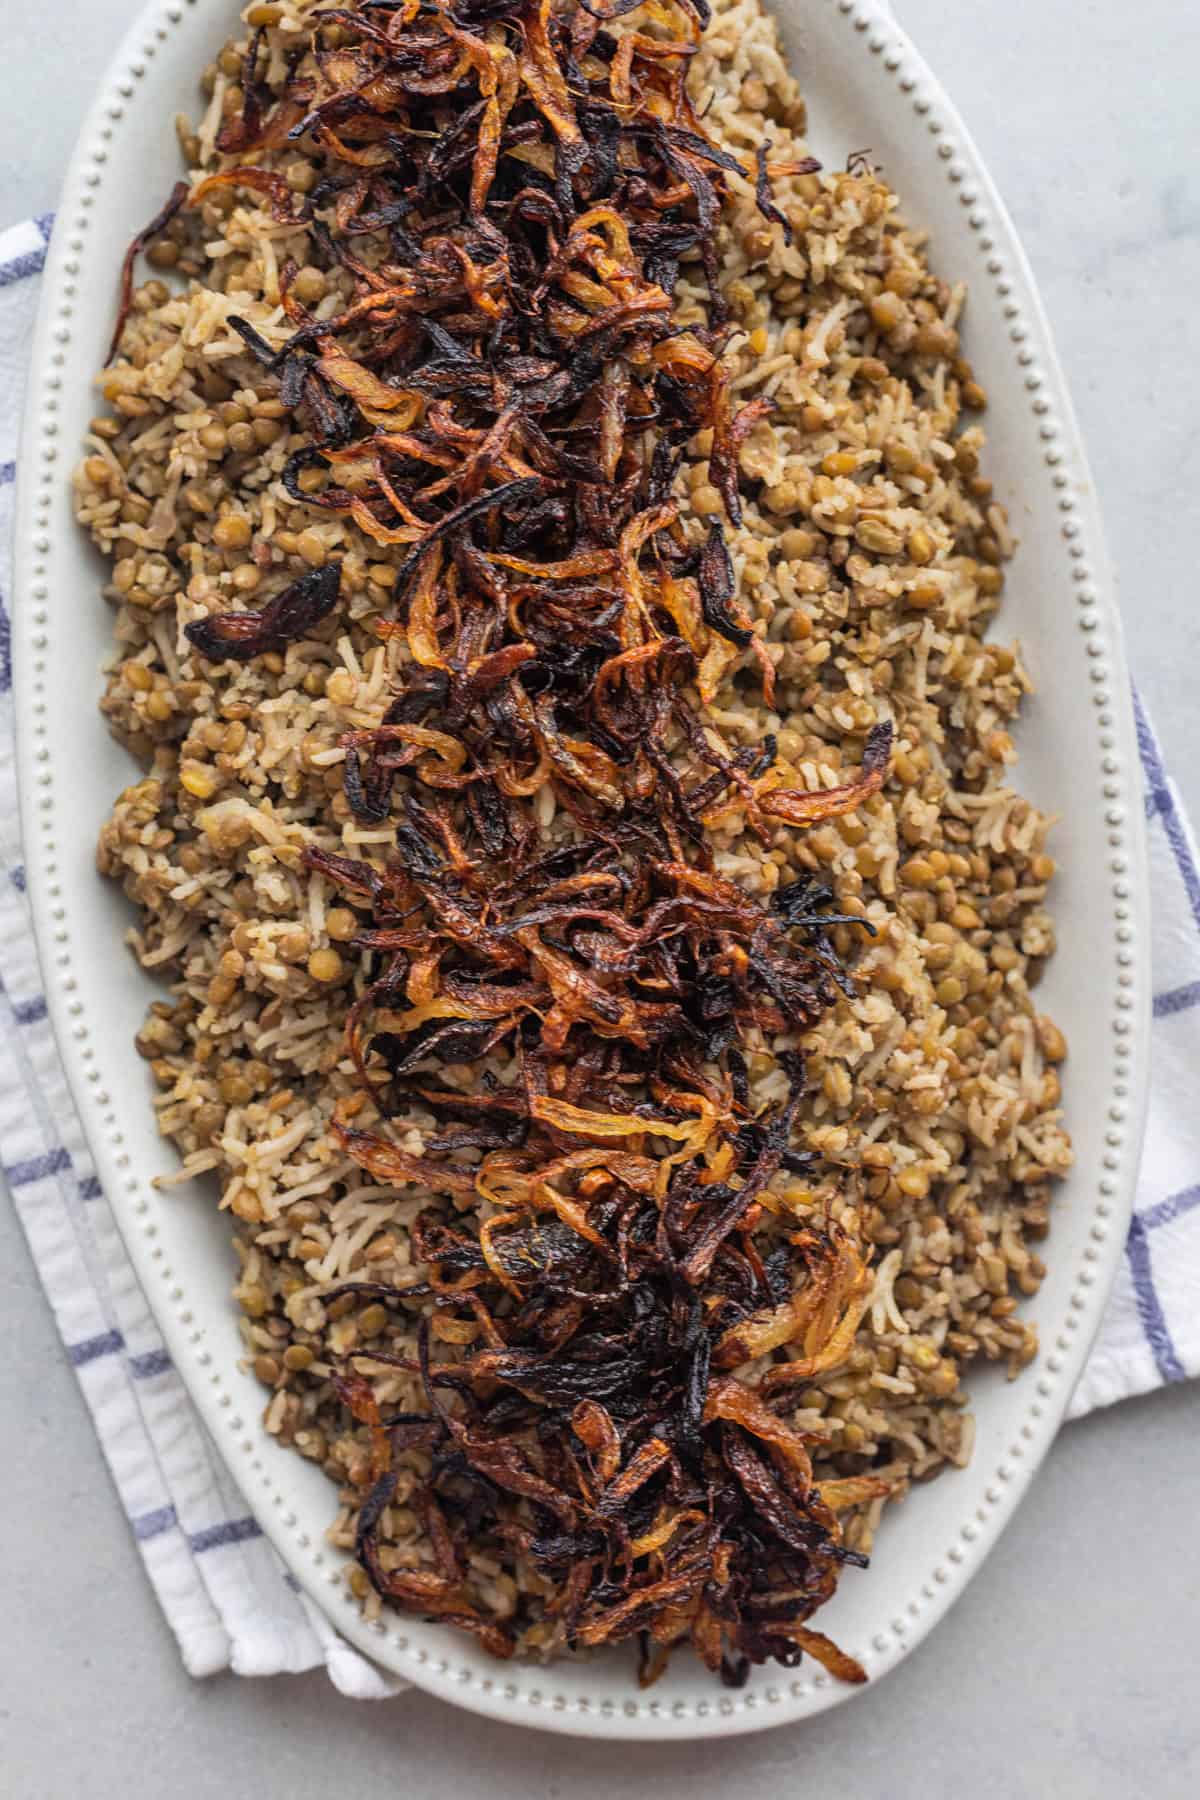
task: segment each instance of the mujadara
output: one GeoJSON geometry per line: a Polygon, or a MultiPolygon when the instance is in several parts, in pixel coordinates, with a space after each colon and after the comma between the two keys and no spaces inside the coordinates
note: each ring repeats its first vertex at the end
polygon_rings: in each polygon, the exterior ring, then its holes
{"type": "Polygon", "coordinates": [[[138,248],[159,274],[132,287],[76,487],[78,518],[108,559],[116,644],[102,709],[143,769],[103,825],[98,860],[135,903],[134,953],[165,984],[138,1039],[183,1179],[213,1175],[233,1225],[244,1350],[266,1390],[265,1430],[323,1468],[338,1492],[332,1543],[358,1552],[347,1577],[369,1615],[390,1603],[464,1626],[497,1654],[558,1652],[639,1636],[644,1680],[680,1640],[735,1682],[752,1662],[812,1655],[849,1680],[862,1672],[807,1623],[847,1562],[865,1561],[886,1502],[972,1453],[971,1365],[1027,1365],[1054,1183],[1071,1161],[1059,1103],[1064,1038],[1033,997],[1053,941],[1046,817],[1008,785],[1014,720],[1029,683],[1018,646],[987,639],[1014,541],[983,468],[985,396],[959,343],[965,290],[940,279],[867,157],[829,174],[808,157],[805,107],[759,0],[652,0],[593,11],[572,0],[354,1],[271,0],[203,73],[203,116],[177,125],[188,176],[138,248]]]}

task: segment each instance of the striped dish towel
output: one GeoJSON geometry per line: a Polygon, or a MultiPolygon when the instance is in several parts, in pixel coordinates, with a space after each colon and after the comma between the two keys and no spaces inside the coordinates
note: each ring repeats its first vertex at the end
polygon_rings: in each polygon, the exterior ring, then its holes
{"type": "MultiPolygon", "coordinates": [[[[339,1690],[354,1697],[385,1697],[403,1689],[347,1645],[295,1588],[234,1487],[167,1356],[95,1176],[51,1034],[31,933],[18,835],[13,737],[11,623],[0,598],[0,1163],[153,1588],[179,1643],[185,1666],[198,1677],[227,1667],[247,1676],[324,1667],[339,1690]]],[[[1146,1150],[1128,1252],[1096,1346],[1072,1402],[1071,1416],[1200,1372],[1200,1125],[1190,1085],[1200,1058],[1200,882],[1192,839],[1149,725],[1139,714],[1154,897],[1154,1074],[1146,1150]]],[[[18,406],[50,221],[45,216],[0,235],[0,536],[10,534],[18,406]]]]}

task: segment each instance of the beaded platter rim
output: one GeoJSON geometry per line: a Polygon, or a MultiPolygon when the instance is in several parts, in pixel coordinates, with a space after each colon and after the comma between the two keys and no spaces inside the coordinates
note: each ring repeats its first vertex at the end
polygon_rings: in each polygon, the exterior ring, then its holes
{"type": "MultiPolygon", "coordinates": [[[[90,887],[64,863],[57,800],[71,773],[57,767],[52,649],[67,629],[73,546],[56,527],[70,524],[67,480],[76,445],[59,441],[63,386],[81,375],[71,362],[76,301],[89,273],[103,283],[113,273],[113,245],[97,246],[93,228],[114,137],[149,91],[175,31],[196,10],[198,0],[153,0],[129,33],[101,86],[71,161],[48,257],[30,374],[18,478],[15,570],[18,748],[27,880],[51,1018],[91,1151],[140,1282],[189,1392],[249,1506],[297,1582],[345,1637],[391,1672],[453,1703],[507,1722],[577,1735],[642,1740],[734,1735],[810,1716],[862,1690],[843,1688],[821,1670],[762,1672],[739,1694],[715,1692],[701,1671],[681,1698],[631,1692],[619,1699],[588,1692],[588,1664],[500,1665],[440,1627],[392,1617],[374,1626],[363,1621],[342,1577],[343,1559],[305,1529],[287,1482],[291,1456],[241,1417],[233,1380],[205,1346],[204,1302],[163,1246],[161,1198],[134,1165],[122,1120],[147,1102],[106,1071],[105,1029],[86,1000],[71,941],[90,887]]],[[[845,34],[844,54],[878,64],[933,160],[929,173],[956,193],[979,253],[969,274],[973,294],[988,288],[1004,317],[1011,360],[1002,377],[1022,390],[1041,448],[1040,478],[1054,494],[1062,586],[1074,605],[1082,648],[1075,676],[1090,691],[1094,760],[1102,775],[1110,965],[1105,1008],[1113,1053],[1107,1092],[1088,1096],[1106,1120],[1101,1144],[1069,1177],[1069,1201],[1088,1223],[1067,1302],[1056,1317],[1039,1316],[1046,1348],[1020,1384],[1024,1399],[999,1445],[978,1448],[957,1529],[905,1581],[907,1598],[866,1641],[846,1643],[874,1679],[896,1666],[944,1614],[990,1550],[1053,1439],[1083,1364],[1120,1257],[1132,1201],[1145,1111],[1149,1005],[1148,893],[1134,724],[1113,581],[1082,444],[1034,282],[1008,216],[954,107],[881,0],[806,0],[845,34]]]]}

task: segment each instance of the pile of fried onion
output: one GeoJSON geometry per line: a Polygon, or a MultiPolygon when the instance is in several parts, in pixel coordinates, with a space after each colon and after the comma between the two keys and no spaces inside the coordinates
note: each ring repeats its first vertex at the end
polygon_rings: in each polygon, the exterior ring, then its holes
{"type": "MultiPolygon", "coordinates": [[[[681,520],[675,477],[697,433],[711,432],[710,474],[732,523],[740,522],[738,448],[770,403],[730,406],[716,242],[729,176],[752,180],[762,213],[787,230],[771,182],[815,164],[736,160],[708,141],[685,84],[707,17],[703,0],[363,0],[313,15],[311,46],[271,80],[262,32],[251,38],[221,170],[167,208],[192,207],[219,186],[256,192],[276,218],[306,226],[314,263],[345,276],[339,311],[316,318],[280,276],[291,336],[281,350],[235,320],[305,437],[284,478],[297,502],[351,518],[396,564],[395,593],[375,626],[403,643],[403,673],[382,724],[345,736],[345,793],[355,821],[394,828],[394,850],[359,861],[318,832],[306,860],[358,915],[360,972],[347,1035],[361,1089],[333,1120],[340,1147],[379,1182],[422,1184],[438,1196],[413,1229],[420,1279],[406,1287],[355,1282],[336,1291],[383,1303],[416,1351],[351,1356],[335,1379],[340,1400],[372,1442],[370,1485],[358,1508],[357,1557],[380,1595],[403,1610],[455,1624],[507,1657],[535,1622],[540,1646],[591,1647],[636,1637],[647,1682],[682,1641],[734,1685],[757,1663],[814,1657],[841,1679],[863,1680],[862,1669],[809,1624],[849,1560],[836,1515],[886,1491],[870,1476],[813,1483],[814,1437],[788,1424],[802,1388],[847,1357],[871,1286],[856,1244],[828,1215],[790,1211],[777,1177],[813,1160],[796,1142],[804,1032],[854,983],[833,953],[829,890],[802,878],[764,904],[714,871],[712,830],[732,825],[763,845],[864,804],[887,777],[892,732],[881,725],[850,758],[861,772],[833,791],[800,792],[776,766],[775,744],[733,749],[708,712],[721,683],[750,681],[773,704],[773,666],[738,596],[725,531],[681,520]],[[430,1561],[396,1568],[380,1546],[401,1471],[413,1472],[430,1561]],[[471,1557],[485,1551],[517,1580],[517,1615],[503,1620],[469,1597],[471,1557]],[[394,1363],[418,1376],[424,1410],[389,1414],[375,1385],[394,1363]],[[709,285],[706,326],[681,329],[674,296],[681,264],[709,285]],[[320,166],[304,195],[259,159],[293,142],[320,166]],[[787,1098],[757,1105],[747,1061],[768,1047],[786,1078],[787,1098]],[[414,1155],[393,1125],[419,1107],[439,1123],[414,1155]]],[[[331,562],[253,612],[218,614],[187,627],[195,652],[213,664],[245,661],[308,634],[339,609],[339,565],[331,562]]]]}

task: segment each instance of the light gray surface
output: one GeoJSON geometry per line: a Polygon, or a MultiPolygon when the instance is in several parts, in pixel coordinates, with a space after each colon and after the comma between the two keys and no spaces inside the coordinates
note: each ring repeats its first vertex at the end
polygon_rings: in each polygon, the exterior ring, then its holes
{"type": "MultiPolygon", "coordinates": [[[[243,1799],[280,1800],[333,1791],[362,1800],[385,1796],[634,1796],[652,1782],[672,1800],[690,1790],[756,1800],[787,1791],[850,1800],[968,1793],[975,1799],[1183,1800],[1200,1792],[1200,1549],[1192,1523],[1200,1490],[1200,1389],[1175,1390],[1069,1427],[994,1557],[932,1639],[877,1690],[812,1724],[713,1747],[638,1750],[570,1744],[476,1721],[417,1695],[373,1709],[339,1700],[322,1677],[190,1683],[148,1589],[11,1212],[0,1205],[0,1519],[4,1597],[0,1630],[0,1794],[15,1800],[243,1799]]],[[[1195,424],[1200,393],[1200,200],[1194,94],[1200,66],[1200,10],[1175,0],[895,0],[896,8],[957,99],[1015,214],[1042,285],[1088,441],[1122,583],[1131,659],[1193,813],[1200,815],[1200,720],[1188,693],[1199,639],[1193,542],[1200,461],[1195,424]]],[[[44,41],[17,0],[0,0],[7,45],[0,138],[4,219],[49,209],[80,116],[136,0],[59,0],[44,41]]]]}

